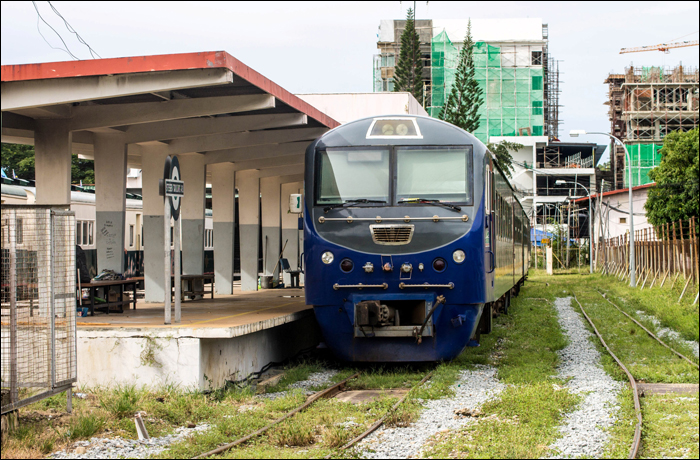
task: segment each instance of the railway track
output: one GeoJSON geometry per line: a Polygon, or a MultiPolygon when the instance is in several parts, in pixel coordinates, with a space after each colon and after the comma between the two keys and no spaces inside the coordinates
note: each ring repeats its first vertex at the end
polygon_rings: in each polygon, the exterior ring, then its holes
{"type": "MultiPolygon", "coordinates": [[[[628,458],[633,459],[637,457],[641,441],[641,434],[643,425],[643,421],[641,407],[639,399],[639,392],[636,381],[632,374],[616,355],[611,350],[579,301],[574,292],[574,298],[580,309],[583,315],[591,326],[603,346],[627,376],[633,391],[633,395],[635,411],[635,415],[637,419],[634,435],[628,458]]],[[[645,327],[641,323],[625,312],[608,298],[604,293],[597,290],[595,291],[620,312],[633,322],[661,345],[668,349],[682,359],[686,361],[694,367],[699,368],[698,364],[671,347],[660,339],[645,327]]]]}
{"type": "MultiPolygon", "coordinates": [[[[194,457],[192,459],[200,459],[223,453],[263,434],[276,425],[292,417],[296,414],[305,410],[321,399],[333,397],[344,390],[347,382],[360,376],[362,372],[358,372],[347,378],[341,382],[318,392],[312,395],[302,404],[266,426],[256,431],[217,448],[194,457]]],[[[402,398],[393,405],[391,409],[365,431],[339,448],[341,451],[349,448],[353,446],[380,427],[386,420],[408,397],[413,391],[422,385],[433,376],[433,371],[431,371],[417,384],[412,387],[402,398]]],[[[331,458],[330,454],[325,458],[331,458]]]]}

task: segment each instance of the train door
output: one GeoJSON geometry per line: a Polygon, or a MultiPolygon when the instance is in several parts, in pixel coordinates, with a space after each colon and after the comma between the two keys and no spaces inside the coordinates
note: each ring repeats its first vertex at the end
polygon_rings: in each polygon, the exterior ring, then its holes
{"type": "Polygon", "coordinates": [[[491,159],[489,158],[486,165],[485,184],[485,210],[484,214],[485,242],[485,246],[484,263],[486,275],[486,289],[487,295],[486,301],[491,302],[495,300],[493,295],[494,279],[494,271],[496,263],[495,257],[495,238],[494,199],[494,187],[493,168],[491,159]]]}

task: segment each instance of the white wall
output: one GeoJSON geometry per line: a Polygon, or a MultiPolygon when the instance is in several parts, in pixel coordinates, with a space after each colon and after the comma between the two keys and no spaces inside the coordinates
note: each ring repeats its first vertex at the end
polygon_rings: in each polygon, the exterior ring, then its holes
{"type": "MultiPolygon", "coordinates": [[[[629,215],[610,208],[609,217],[607,214],[606,208],[603,204],[602,210],[606,212],[605,217],[608,217],[608,229],[605,233],[606,238],[616,237],[628,233],[629,229],[629,215]],[[627,220],[623,224],[619,221],[623,218],[627,220]]],[[[649,188],[645,188],[638,190],[633,190],[634,230],[650,228],[653,226],[647,221],[646,215],[636,215],[639,214],[645,214],[644,204],[646,203],[649,188]]],[[[629,211],[629,197],[628,190],[624,192],[607,196],[603,196],[603,202],[608,204],[623,211],[629,211]]],[[[605,220],[603,223],[605,227],[605,220]]]]}
{"type": "Polygon", "coordinates": [[[382,92],[380,93],[350,93],[328,94],[299,94],[295,95],[342,124],[362,118],[381,115],[394,115],[405,114],[429,116],[412,94],[405,92],[382,92]]]}

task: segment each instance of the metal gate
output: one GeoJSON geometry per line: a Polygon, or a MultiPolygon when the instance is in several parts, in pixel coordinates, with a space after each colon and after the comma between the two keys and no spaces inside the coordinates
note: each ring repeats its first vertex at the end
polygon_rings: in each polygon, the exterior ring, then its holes
{"type": "Polygon", "coordinates": [[[71,389],[77,377],[76,362],[76,305],[75,218],[73,212],[45,206],[3,205],[1,215],[2,235],[1,350],[2,414],[57,393],[71,389]]]}

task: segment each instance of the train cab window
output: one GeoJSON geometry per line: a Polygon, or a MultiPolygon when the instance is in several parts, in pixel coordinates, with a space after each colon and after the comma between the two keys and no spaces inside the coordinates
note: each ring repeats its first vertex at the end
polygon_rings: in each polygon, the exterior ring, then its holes
{"type": "Polygon", "coordinates": [[[381,201],[387,203],[389,199],[390,178],[390,151],[386,149],[377,149],[366,148],[362,149],[329,149],[321,153],[318,172],[317,205],[345,203],[346,201],[363,199],[381,201]]]}
{"type": "Polygon", "coordinates": [[[396,147],[397,178],[396,197],[398,202],[415,198],[427,199],[468,205],[472,205],[472,194],[473,188],[470,178],[472,151],[471,146],[449,147],[422,147],[396,147]]]}

